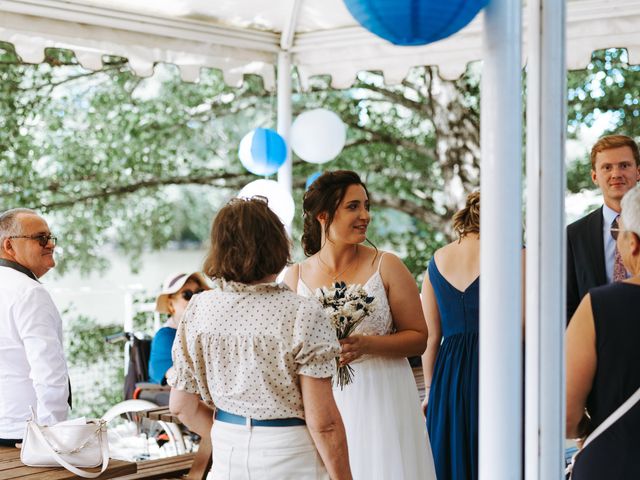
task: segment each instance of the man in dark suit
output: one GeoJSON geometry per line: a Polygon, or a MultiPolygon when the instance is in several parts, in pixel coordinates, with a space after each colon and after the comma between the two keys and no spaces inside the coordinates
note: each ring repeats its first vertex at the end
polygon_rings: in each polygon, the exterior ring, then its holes
{"type": "Polygon", "coordinates": [[[622,135],[609,135],[598,140],[591,150],[591,179],[600,189],[603,195],[604,205],[568,226],[567,233],[567,322],[570,320],[583,296],[592,288],[619,280],[625,275],[624,270],[620,271],[620,261],[616,267],[616,246],[610,231],[620,212],[620,202],[625,193],[635,186],[640,179],[640,155],[637,144],[632,138],[622,135]]]}

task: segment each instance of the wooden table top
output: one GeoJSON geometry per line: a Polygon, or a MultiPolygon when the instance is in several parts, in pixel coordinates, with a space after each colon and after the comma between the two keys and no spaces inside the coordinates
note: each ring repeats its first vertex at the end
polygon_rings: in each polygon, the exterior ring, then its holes
{"type": "MultiPolygon", "coordinates": [[[[17,478],[29,480],[45,479],[48,480],[69,480],[79,478],[62,467],[29,467],[24,465],[20,459],[20,450],[16,448],[6,447],[0,447],[0,480],[13,479],[17,478]]],[[[111,459],[105,472],[97,478],[102,479],[108,479],[130,474],[136,473],[137,469],[136,463],[113,459],[111,459]]],[[[94,472],[99,472],[101,468],[85,469],[94,472]]]]}
{"type": "Polygon", "coordinates": [[[152,420],[169,422],[181,425],[181,423],[177,416],[171,413],[169,407],[165,406],[161,407],[154,408],[143,410],[136,412],[143,417],[148,418],[152,420]]]}

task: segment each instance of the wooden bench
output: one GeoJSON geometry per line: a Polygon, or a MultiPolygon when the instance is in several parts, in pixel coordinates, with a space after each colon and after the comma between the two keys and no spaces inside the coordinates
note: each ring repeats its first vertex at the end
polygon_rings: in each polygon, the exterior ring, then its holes
{"type": "Polygon", "coordinates": [[[151,460],[141,461],[137,462],[137,473],[129,475],[118,477],[120,480],[153,479],[182,478],[188,473],[192,466],[196,453],[188,453],[180,455],[151,460]]]}
{"type": "MultiPolygon", "coordinates": [[[[0,480],[18,479],[37,480],[69,480],[79,478],[62,467],[29,467],[24,465],[20,459],[20,450],[12,447],[0,447],[0,480]]],[[[121,476],[135,473],[137,468],[136,463],[113,459],[111,459],[106,470],[98,479],[120,478],[121,476]]],[[[100,470],[100,468],[86,469],[95,472],[100,470]]]]}
{"type": "Polygon", "coordinates": [[[422,366],[412,368],[414,376],[420,397],[420,400],[423,401],[425,396],[425,386],[424,377],[423,373],[422,366]]]}
{"type": "MultiPolygon", "coordinates": [[[[143,461],[138,463],[138,470],[139,474],[125,478],[137,479],[162,478],[162,474],[167,473],[173,473],[173,469],[188,464],[187,468],[181,471],[188,470],[186,480],[206,480],[207,475],[211,468],[212,462],[212,450],[210,436],[201,437],[197,453],[180,455],[157,460],[143,461]],[[147,472],[149,476],[144,476],[144,472],[147,472]]],[[[170,411],[168,407],[159,407],[138,412],[137,413],[143,417],[151,420],[169,422],[181,425],[180,420],[174,415],[170,411]]]]}

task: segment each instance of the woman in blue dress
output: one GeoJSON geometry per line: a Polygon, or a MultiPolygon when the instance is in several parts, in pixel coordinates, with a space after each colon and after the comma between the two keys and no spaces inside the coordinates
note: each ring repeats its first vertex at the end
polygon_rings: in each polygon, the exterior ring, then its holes
{"type": "Polygon", "coordinates": [[[426,390],[426,397],[423,404],[438,480],[476,480],[478,476],[478,351],[480,244],[479,238],[480,216],[480,196],[477,191],[468,195],[465,207],[453,216],[453,228],[459,239],[436,251],[429,265],[422,287],[422,302],[429,333],[427,348],[422,358],[426,390]]]}

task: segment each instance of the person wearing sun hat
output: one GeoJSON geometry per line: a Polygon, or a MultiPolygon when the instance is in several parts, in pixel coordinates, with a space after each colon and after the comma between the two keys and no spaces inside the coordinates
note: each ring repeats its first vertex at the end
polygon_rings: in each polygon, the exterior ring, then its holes
{"type": "Polygon", "coordinates": [[[196,294],[209,289],[207,282],[200,272],[188,273],[181,272],[169,275],[163,283],[161,291],[156,300],[156,312],[170,315],[164,326],[157,331],[152,341],[149,362],[149,381],[153,383],[166,384],[166,373],[173,363],[171,353],[173,343],[178,325],[191,298],[196,294]]]}

